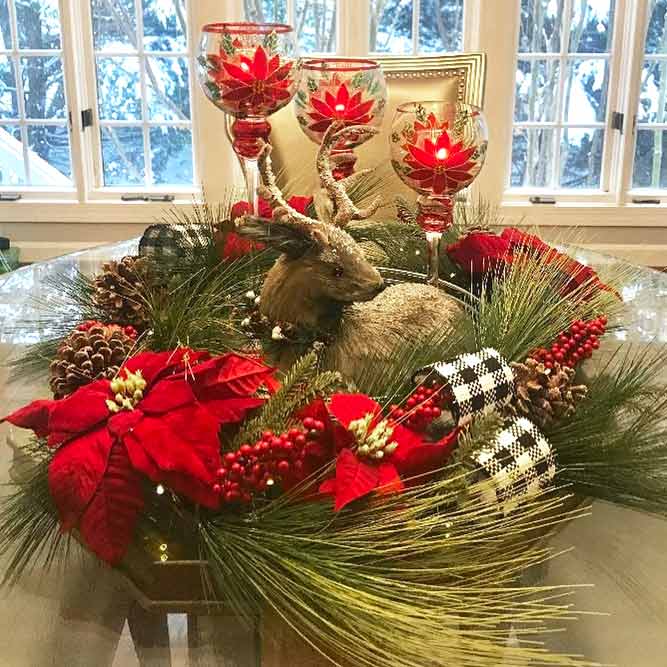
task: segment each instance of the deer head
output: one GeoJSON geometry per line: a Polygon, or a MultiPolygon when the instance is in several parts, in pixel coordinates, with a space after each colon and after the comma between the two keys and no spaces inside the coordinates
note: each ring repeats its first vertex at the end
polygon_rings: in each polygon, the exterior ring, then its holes
{"type": "Polygon", "coordinates": [[[344,229],[349,221],[370,218],[380,205],[378,199],[365,209],[356,208],[346,189],[365,172],[360,172],[338,182],[333,175],[331,149],[349,133],[373,133],[377,130],[363,126],[343,128],[334,123],[326,133],[318,153],[317,164],[321,186],[328,194],[332,205],[331,222],[318,220],[300,213],[289,205],[276,182],[271,159],[271,145],[265,144],[259,159],[259,167],[262,179],[260,193],[270,204],[273,210],[273,220],[270,224],[249,218],[241,220],[239,229],[244,235],[259,239],[281,249],[283,254],[268,273],[262,292],[262,312],[271,319],[314,327],[337,310],[336,305],[370,300],[383,289],[384,283],[379,273],[366,259],[354,240],[344,229]]]}

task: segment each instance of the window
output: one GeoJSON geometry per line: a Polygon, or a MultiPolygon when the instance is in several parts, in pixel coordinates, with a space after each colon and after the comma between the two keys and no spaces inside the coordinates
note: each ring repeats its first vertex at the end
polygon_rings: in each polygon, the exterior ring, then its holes
{"type": "Polygon", "coordinates": [[[461,51],[463,43],[464,0],[370,0],[370,29],[369,52],[376,53],[406,54],[411,55],[461,51]]]}
{"type": "Polygon", "coordinates": [[[508,178],[510,187],[550,190],[600,190],[606,188],[605,160],[608,140],[607,124],[615,9],[615,0],[521,0],[511,163],[508,178]]]}
{"type": "Polygon", "coordinates": [[[338,52],[337,35],[337,5],[336,0],[244,0],[245,15],[247,20],[259,22],[275,22],[286,23],[295,26],[300,49],[302,53],[312,53],[321,54],[338,52]]]}
{"type": "Polygon", "coordinates": [[[640,99],[637,114],[637,127],[632,184],[633,188],[652,189],[667,189],[667,0],[649,0],[649,18],[644,50],[645,55],[641,75],[640,99]]]}
{"type": "Polygon", "coordinates": [[[188,44],[187,11],[183,0],[91,0],[91,13],[97,99],[99,173],[101,177],[98,186],[136,187],[140,188],[182,186],[193,188],[194,184],[190,55],[188,44]]]}
{"type": "Polygon", "coordinates": [[[38,186],[44,188],[69,189],[73,186],[68,121],[68,109],[63,62],[63,47],[58,0],[42,0],[38,2],[28,2],[24,0],[0,0],[0,186],[38,186]]]}
{"type": "Polygon", "coordinates": [[[338,26],[338,17],[344,3],[338,0],[243,0],[246,20],[286,22],[296,27],[301,52],[305,54],[322,53],[341,53],[341,43],[349,44],[347,55],[383,54],[408,55],[462,51],[464,24],[464,0],[353,0],[345,5],[346,13],[338,26]],[[355,32],[360,29],[367,32],[368,39],[343,38],[339,31],[355,32]]]}

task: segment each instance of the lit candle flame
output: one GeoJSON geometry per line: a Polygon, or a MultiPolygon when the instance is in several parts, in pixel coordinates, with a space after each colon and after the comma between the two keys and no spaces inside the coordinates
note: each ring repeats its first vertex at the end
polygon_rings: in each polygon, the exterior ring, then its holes
{"type": "Polygon", "coordinates": [[[338,112],[343,112],[345,109],[345,105],[341,103],[335,105],[335,110],[338,112]]]}
{"type": "Polygon", "coordinates": [[[448,153],[447,149],[443,147],[443,148],[438,149],[436,152],[436,158],[443,161],[448,157],[448,153]]]}
{"type": "Polygon", "coordinates": [[[248,64],[245,62],[241,62],[240,66],[242,67],[240,68],[246,72],[249,72],[250,69],[248,64]]]}

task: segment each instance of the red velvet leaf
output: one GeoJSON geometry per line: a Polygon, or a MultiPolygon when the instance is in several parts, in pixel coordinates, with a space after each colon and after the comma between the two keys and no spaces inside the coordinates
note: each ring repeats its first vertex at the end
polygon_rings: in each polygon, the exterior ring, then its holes
{"type": "Polygon", "coordinates": [[[405,488],[394,465],[390,463],[383,463],[378,468],[378,493],[386,494],[399,493],[405,488]]]}
{"type": "Polygon", "coordinates": [[[142,412],[156,415],[165,413],[180,408],[193,402],[195,398],[193,391],[182,375],[165,378],[159,381],[152,386],[144,399],[142,399],[139,406],[142,412]]]}
{"type": "Polygon", "coordinates": [[[108,419],[109,411],[105,401],[111,397],[108,380],[103,379],[82,387],[66,398],[55,402],[51,410],[49,422],[50,444],[58,444],[92,429],[108,419]]]}
{"type": "Polygon", "coordinates": [[[336,485],[335,510],[338,511],[353,501],[366,495],[378,486],[379,475],[378,468],[361,461],[348,449],[343,449],[338,456],[336,471],[336,485]]]}
{"type": "Polygon", "coordinates": [[[63,530],[68,531],[76,525],[97,490],[106,470],[112,443],[111,438],[107,430],[103,428],[84,435],[66,444],[57,451],[50,464],[48,474],[51,495],[58,510],[63,530]]]}
{"type": "Polygon", "coordinates": [[[115,442],[110,451],[106,472],[102,478],[95,494],[82,517],[79,526],[82,537],[90,549],[101,559],[113,565],[121,561],[132,539],[138,517],[144,506],[140,476],[131,466],[125,447],[120,442],[115,442]]]}
{"type": "Polygon", "coordinates": [[[37,400],[19,409],[2,419],[0,423],[7,421],[16,426],[32,430],[39,437],[45,437],[49,432],[48,424],[50,412],[56,401],[46,400],[37,400]]]}
{"type": "Polygon", "coordinates": [[[371,398],[363,394],[344,394],[342,393],[333,395],[329,404],[329,409],[332,415],[347,429],[351,422],[363,418],[368,414],[379,415],[381,411],[381,406],[371,398]]]}

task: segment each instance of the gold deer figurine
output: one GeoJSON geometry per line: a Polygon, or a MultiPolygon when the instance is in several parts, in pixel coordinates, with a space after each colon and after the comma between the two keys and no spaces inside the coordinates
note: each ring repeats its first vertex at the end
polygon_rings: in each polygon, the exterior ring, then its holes
{"type": "MultiPolygon", "coordinates": [[[[317,168],[322,188],[329,200],[328,213],[324,213],[330,220],[316,219],[300,213],[290,206],[277,184],[271,161],[271,145],[265,144],[259,162],[262,183],[260,194],[270,203],[274,218],[271,224],[247,217],[239,221],[239,231],[245,235],[273,244],[283,252],[268,273],[261,292],[260,312],[272,321],[291,324],[315,330],[335,331],[334,340],[328,345],[324,359],[324,366],[340,371],[344,377],[354,381],[362,359],[388,359],[401,343],[422,339],[435,330],[449,329],[460,310],[458,302],[438,288],[420,283],[403,283],[386,287],[378,270],[366,259],[361,248],[344,229],[352,221],[369,219],[381,205],[378,198],[366,209],[357,208],[348,195],[349,186],[366,172],[359,172],[339,182],[333,177],[332,150],[346,135],[378,132],[373,128],[362,126],[343,127],[333,123],[324,138],[317,155],[317,168]]],[[[293,362],[296,352],[285,346],[284,352],[274,362],[283,368],[293,362]]]]}

